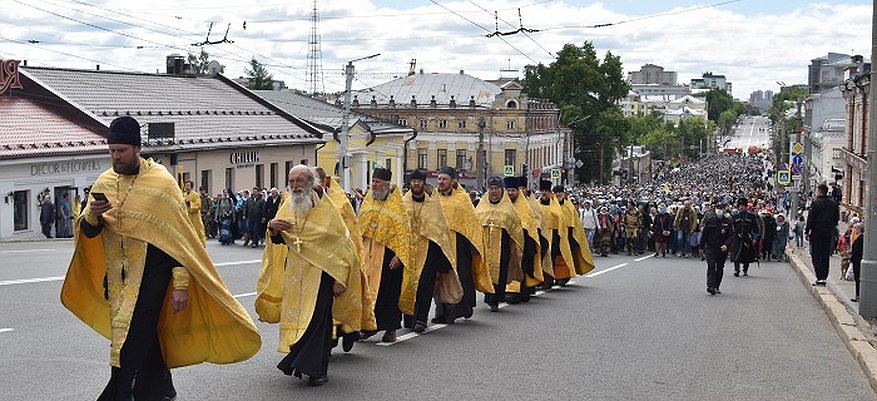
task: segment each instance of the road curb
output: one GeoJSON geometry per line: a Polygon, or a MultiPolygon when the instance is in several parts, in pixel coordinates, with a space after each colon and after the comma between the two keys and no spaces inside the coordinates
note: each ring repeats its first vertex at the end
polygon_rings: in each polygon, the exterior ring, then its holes
{"type": "Polygon", "coordinates": [[[815,280],[815,275],[796,252],[786,249],[786,255],[790,264],[797,273],[802,282],[824,310],[835,329],[854,358],[858,361],[872,388],[877,392],[877,351],[868,340],[868,336],[860,329],[857,323],[857,315],[846,306],[835,292],[828,287],[815,287],[811,285],[815,280]]]}

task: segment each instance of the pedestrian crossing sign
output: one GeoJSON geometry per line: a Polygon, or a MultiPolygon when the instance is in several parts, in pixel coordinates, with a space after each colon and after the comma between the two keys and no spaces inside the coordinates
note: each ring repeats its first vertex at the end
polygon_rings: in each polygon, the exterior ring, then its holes
{"type": "Polygon", "coordinates": [[[505,165],[504,168],[504,176],[508,177],[512,177],[515,176],[515,170],[514,165],[505,165]]]}
{"type": "Polygon", "coordinates": [[[777,173],[777,177],[776,179],[778,184],[784,186],[788,186],[791,182],[791,172],[788,170],[778,170],[777,173]]]}
{"type": "Polygon", "coordinates": [[[551,177],[554,179],[558,179],[561,177],[561,173],[560,169],[556,168],[551,170],[551,177]]]}

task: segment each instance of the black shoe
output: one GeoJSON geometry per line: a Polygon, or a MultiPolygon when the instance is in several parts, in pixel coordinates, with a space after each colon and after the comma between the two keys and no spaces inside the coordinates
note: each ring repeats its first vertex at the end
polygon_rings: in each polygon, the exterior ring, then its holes
{"type": "Polygon", "coordinates": [[[427,327],[426,323],[417,321],[419,322],[415,323],[413,328],[412,331],[416,333],[424,333],[427,327]]]}
{"type": "Polygon", "coordinates": [[[817,280],[816,282],[811,285],[814,286],[818,286],[825,287],[826,285],[826,281],[824,280],[817,280]]]}
{"type": "Polygon", "coordinates": [[[342,335],[342,348],[344,352],[350,352],[352,349],[355,343],[360,337],[359,333],[350,333],[342,335]]]}
{"type": "Polygon", "coordinates": [[[308,386],[321,386],[327,383],[328,383],[328,377],[329,376],[325,375],[320,377],[310,376],[307,383],[308,386]]]}
{"type": "Polygon", "coordinates": [[[431,321],[432,323],[439,324],[445,324],[447,323],[445,318],[446,317],[437,315],[431,321]]]}
{"type": "Polygon", "coordinates": [[[748,276],[748,272],[743,272],[743,276],[746,277],[748,276]]]}
{"type": "Polygon", "coordinates": [[[715,288],[714,291],[715,289],[716,294],[720,294],[722,293],[719,288],[715,288]]]}
{"type": "Polygon", "coordinates": [[[496,304],[491,304],[490,307],[490,311],[493,312],[498,312],[499,310],[498,305],[496,304]]]}
{"type": "Polygon", "coordinates": [[[739,277],[740,273],[738,272],[734,272],[734,277],[739,277]]]}
{"type": "Polygon", "coordinates": [[[859,298],[857,297],[855,298],[853,298],[849,301],[854,302],[859,302],[859,298]]]}
{"type": "Polygon", "coordinates": [[[362,340],[366,340],[371,337],[378,333],[376,332],[378,331],[362,331],[360,335],[360,339],[362,340]]]}
{"type": "Polygon", "coordinates": [[[706,291],[711,295],[715,295],[716,294],[716,290],[715,289],[711,287],[707,287],[706,291]]]}

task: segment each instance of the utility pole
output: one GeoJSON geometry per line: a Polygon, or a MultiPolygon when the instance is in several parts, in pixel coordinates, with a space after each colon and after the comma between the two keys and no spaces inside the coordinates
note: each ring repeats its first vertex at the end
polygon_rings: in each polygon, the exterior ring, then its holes
{"type": "MultiPolygon", "coordinates": [[[[861,275],[860,282],[861,286],[859,312],[864,319],[872,319],[877,317],[877,259],[877,219],[877,191],[872,187],[867,190],[867,197],[865,207],[865,216],[864,255],[861,265],[861,275]]],[[[867,136],[868,141],[866,151],[866,155],[868,175],[872,180],[877,174],[877,126],[873,119],[877,117],[877,90],[873,90],[874,73],[873,68],[870,73],[868,101],[869,111],[869,126],[867,136]]],[[[877,55],[877,0],[874,0],[872,8],[872,61],[877,55]]]]}
{"type": "Polygon", "coordinates": [[[379,56],[380,53],[349,61],[345,68],[345,75],[346,79],[342,121],[340,139],[340,143],[337,151],[339,184],[342,189],[346,192],[350,190],[350,180],[348,176],[349,161],[348,158],[349,122],[350,118],[351,94],[352,82],[354,77],[355,69],[353,63],[359,61],[373,58],[379,56]]]}
{"type": "Polygon", "coordinates": [[[476,174],[476,184],[479,189],[480,190],[484,188],[485,175],[486,171],[484,149],[484,131],[486,124],[484,118],[482,117],[478,119],[479,139],[476,158],[477,167],[476,174]]]}
{"type": "MultiPolygon", "coordinates": [[[[799,208],[799,201],[801,189],[797,185],[793,185],[790,216],[797,216],[799,208]]],[[[796,121],[796,143],[800,143],[802,135],[801,131],[802,127],[801,109],[802,103],[802,99],[798,98],[796,104],[797,104],[796,121]]],[[[805,171],[807,166],[803,166],[805,171]]],[[[789,144],[785,144],[785,146],[789,146],[789,144]]],[[[801,180],[803,182],[803,175],[801,180]]]]}

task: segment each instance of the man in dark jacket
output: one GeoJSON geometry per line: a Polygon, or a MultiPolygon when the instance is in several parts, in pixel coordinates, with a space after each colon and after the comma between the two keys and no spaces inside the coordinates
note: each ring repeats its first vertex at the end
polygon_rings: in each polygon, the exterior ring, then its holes
{"type": "Polygon", "coordinates": [[[255,186],[252,190],[251,196],[246,200],[246,210],[248,225],[250,236],[250,243],[252,248],[256,248],[262,239],[263,234],[262,227],[263,220],[265,209],[265,202],[261,194],[261,190],[255,186]]]}
{"type": "Polygon", "coordinates": [[[51,200],[51,196],[47,194],[42,199],[40,206],[40,221],[43,234],[48,238],[52,238],[51,230],[56,218],[56,211],[55,206],[51,200]]]}
{"type": "Polygon", "coordinates": [[[731,219],[726,216],[724,212],[725,204],[719,201],[714,201],[715,213],[706,213],[699,245],[704,251],[705,258],[707,263],[707,291],[710,295],[721,294],[720,287],[722,281],[724,265],[726,260],[729,248],[726,244],[733,232],[733,227],[731,219]]]}
{"type": "Polygon", "coordinates": [[[267,221],[274,219],[278,211],[278,209],[282,199],[279,195],[279,192],[277,188],[272,188],[270,191],[270,195],[265,202],[265,206],[264,219],[267,221]]]}
{"type": "Polygon", "coordinates": [[[805,235],[810,243],[811,249],[811,258],[816,276],[815,286],[825,286],[829,271],[829,259],[832,252],[831,247],[834,235],[839,218],[839,210],[838,203],[828,195],[828,186],[821,183],[817,188],[817,198],[812,201],[805,228],[805,235]]]}
{"type": "Polygon", "coordinates": [[[732,216],[733,235],[730,236],[726,242],[727,247],[730,253],[730,259],[734,264],[735,271],[734,276],[739,278],[741,267],[742,267],[743,276],[748,276],[748,272],[749,264],[757,260],[757,251],[754,236],[759,234],[758,222],[756,216],[747,210],[748,204],[747,198],[741,198],[737,200],[737,213],[732,216]]]}

